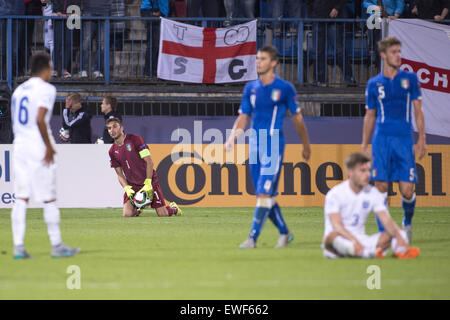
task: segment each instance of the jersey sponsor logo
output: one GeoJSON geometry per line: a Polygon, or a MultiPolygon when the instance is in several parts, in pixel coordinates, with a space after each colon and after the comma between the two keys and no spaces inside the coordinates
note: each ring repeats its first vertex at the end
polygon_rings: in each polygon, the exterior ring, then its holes
{"type": "Polygon", "coordinates": [[[362,206],[364,209],[370,208],[369,207],[369,201],[363,201],[362,206]]]}
{"type": "Polygon", "coordinates": [[[271,95],[271,97],[272,101],[276,102],[280,100],[281,96],[281,90],[277,89],[273,89],[271,95]]]}
{"type": "Polygon", "coordinates": [[[410,84],[409,85],[409,80],[407,79],[401,79],[401,87],[404,89],[408,89],[410,84]]]}
{"type": "Polygon", "coordinates": [[[126,149],[129,151],[131,151],[132,150],[131,143],[127,143],[126,145],[126,149]]]}

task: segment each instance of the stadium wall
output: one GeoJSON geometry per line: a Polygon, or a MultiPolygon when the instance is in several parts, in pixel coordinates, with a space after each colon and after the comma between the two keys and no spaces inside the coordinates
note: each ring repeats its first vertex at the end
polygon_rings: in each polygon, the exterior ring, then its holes
{"type": "MultiPolygon", "coordinates": [[[[244,144],[236,145],[235,151],[227,154],[223,153],[222,143],[225,138],[223,134],[233,125],[234,117],[207,118],[169,117],[127,117],[124,121],[126,132],[141,134],[149,145],[166,199],[170,201],[175,201],[184,206],[224,207],[241,206],[254,206],[255,200],[247,159],[247,148],[244,144]],[[183,140],[184,144],[176,144],[180,139],[171,139],[172,135],[182,132],[190,136],[191,141],[183,140]],[[179,154],[180,150],[188,155],[175,162],[171,155],[179,154]],[[215,143],[209,144],[211,139],[205,139],[208,132],[216,136],[215,143]],[[219,129],[214,132],[207,129],[219,129]]],[[[287,143],[284,160],[281,170],[278,201],[283,206],[323,206],[324,197],[327,191],[345,178],[343,163],[344,157],[351,152],[360,150],[362,118],[322,119],[305,118],[312,143],[312,159],[307,163],[302,161],[299,140],[292,125],[287,121],[285,134],[287,143]]],[[[57,185],[59,207],[122,207],[123,191],[118,182],[116,175],[109,165],[108,145],[57,145],[58,162],[57,185]]],[[[450,144],[447,137],[428,136],[428,154],[417,162],[419,182],[416,187],[418,206],[450,206],[450,176],[450,144]]],[[[0,208],[9,208],[14,203],[12,164],[12,145],[0,145],[0,208]]],[[[390,189],[390,206],[400,206],[400,198],[396,185],[390,189]]],[[[93,130],[99,135],[103,129],[103,122],[98,119],[99,126],[93,130]]],[[[60,121],[52,121],[53,132],[58,132],[60,121]]]]}

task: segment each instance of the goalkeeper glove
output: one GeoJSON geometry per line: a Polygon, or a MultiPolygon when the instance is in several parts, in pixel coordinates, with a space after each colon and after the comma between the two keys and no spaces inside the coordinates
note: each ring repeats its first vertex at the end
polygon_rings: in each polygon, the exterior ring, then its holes
{"type": "Polygon", "coordinates": [[[148,178],[144,181],[144,186],[139,190],[141,191],[145,191],[150,199],[152,200],[153,198],[153,192],[152,183],[152,179],[148,178]]]}
{"type": "Polygon", "coordinates": [[[127,196],[130,200],[132,200],[135,193],[135,192],[130,185],[126,185],[124,188],[125,192],[126,192],[127,196]]]}

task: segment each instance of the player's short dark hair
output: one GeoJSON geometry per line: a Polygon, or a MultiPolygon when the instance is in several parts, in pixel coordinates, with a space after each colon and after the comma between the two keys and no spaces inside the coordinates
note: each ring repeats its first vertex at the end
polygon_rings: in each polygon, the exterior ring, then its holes
{"type": "Polygon", "coordinates": [[[278,59],[279,55],[277,50],[274,46],[270,45],[266,45],[264,46],[257,51],[264,52],[265,52],[269,54],[271,60],[274,61],[278,61],[278,59]]]}
{"type": "Polygon", "coordinates": [[[116,111],[117,105],[117,99],[115,97],[109,96],[105,96],[104,99],[106,104],[112,105],[111,106],[112,110],[116,111]]]}
{"type": "Polygon", "coordinates": [[[31,73],[34,77],[40,74],[45,70],[49,68],[51,68],[51,60],[50,55],[44,52],[36,52],[32,57],[30,62],[31,68],[31,73]]]}
{"type": "Polygon", "coordinates": [[[371,157],[368,155],[360,152],[356,152],[351,154],[345,159],[345,167],[348,169],[353,169],[359,164],[363,164],[367,163],[371,161],[371,157]]]}
{"type": "Polygon", "coordinates": [[[107,125],[112,122],[116,122],[120,125],[122,125],[122,123],[120,119],[115,117],[111,118],[110,118],[106,120],[106,125],[107,125]]]}
{"type": "Polygon", "coordinates": [[[383,52],[385,53],[388,48],[393,46],[396,45],[401,45],[401,43],[399,39],[395,37],[388,37],[381,40],[377,42],[379,52],[383,52]]]}

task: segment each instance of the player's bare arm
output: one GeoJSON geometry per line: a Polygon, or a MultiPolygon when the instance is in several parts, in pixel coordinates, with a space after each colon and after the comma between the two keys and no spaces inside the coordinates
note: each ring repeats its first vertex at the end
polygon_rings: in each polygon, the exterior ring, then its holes
{"type": "Polygon", "coordinates": [[[128,185],[126,178],[124,175],[123,171],[121,167],[116,167],[118,168],[114,168],[117,174],[119,182],[120,183],[122,187],[124,187],[128,185]]]}
{"type": "Polygon", "coordinates": [[[45,116],[47,112],[47,109],[43,107],[39,107],[38,112],[37,119],[36,119],[39,130],[43,140],[46,147],[46,152],[44,158],[44,162],[49,165],[53,163],[54,161],[54,155],[56,152],[53,148],[51,144],[49,139],[47,126],[45,122],[45,116]]]}
{"type": "MultiPolygon", "coordinates": [[[[154,164],[151,156],[149,152],[148,155],[143,157],[142,159],[146,162],[146,174],[147,178],[151,179],[153,175],[153,172],[154,164]]],[[[149,149],[145,149],[143,150],[147,150],[149,149]]]]}
{"type": "Polygon", "coordinates": [[[247,115],[243,113],[239,115],[234,124],[230,135],[226,143],[225,144],[225,148],[227,151],[231,151],[233,147],[235,140],[239,135],[243,133],[243,132],[246,127],[250,117],[247,115]]]}
{"type": "Polygon", "coordinates": [[[298,112],[298,113],[292,116],[292,120],[296,129],[296,130],[302,141],[303,145],[303,150],[302,155],[305,161],[308,161],[310,157],[311,153],[311,149],[308,135],[307,131],[301,112],[298,112]]]}
{"type": "Polygon", "coordinates": [[[361,147],[363,152],[367,153],[368,151],[368,147],[374,128],[376,120],[376,110],[374,109],[367,109],[366,107],[366,113],[364,118],[363,129],[362,145],[361,147]]]}
{"type": "Polygon", "coordinates": [[[402,236],[401,237],[400,229],[392,219],[390,215],[387,211],[378,211],[380,212],[376,212],[376,214],[379,219],[385,228],[385,229],[390,236],[397,239],[397,246],[396,250],[398,247],[402,247],[406,249],[405,250],[409,248],[408,244],[402,236]]]}
{"type": "Polygon", "coordinates": [[[356,237],[355,237],[344,227],[340,213],[330,213],[332,214],[328,214],[328,216],[333,227],[333,231],[335,232],[335,236],[334,235],[333,239],[328,239],[330,240],[325,242],[330,243],[332,243],[335,237],[336,236],[339,235],[353,242],[355,250],[355,254],[359,256],[362,256],[364,248],[362,244],[360,243],[356,237]]]}
{"type": "Polygon", "coordinates": [[[419,159],[421,159],[425,156],[426,152],[426,145],[425,126],[424,117],[422,109],[421,100],[415,100],[413,101],[414,109],[415,119],[418,131],[418,138],[416,146],[416,154],[418,155],[419,159]]]}

